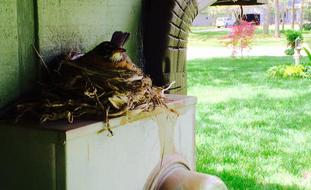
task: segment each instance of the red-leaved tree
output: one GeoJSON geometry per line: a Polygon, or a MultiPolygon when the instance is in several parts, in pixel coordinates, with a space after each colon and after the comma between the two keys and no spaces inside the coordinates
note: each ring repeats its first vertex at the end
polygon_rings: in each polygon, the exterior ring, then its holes
{"type": "Polygon", "coordinates": [[[250,48],[250,44],[251,44],[256,27],[250,22],[244,21],[245,20],[240,20],[238,23],[233,26],[230,27],[230,33],[226,36],[225,37],[226,41],[224,42],[225,44],[225,46],[233,48],[232,49],[232,55],[234,58],[239,51],[243,56],[243,50],[247,48],[250,48]]]}

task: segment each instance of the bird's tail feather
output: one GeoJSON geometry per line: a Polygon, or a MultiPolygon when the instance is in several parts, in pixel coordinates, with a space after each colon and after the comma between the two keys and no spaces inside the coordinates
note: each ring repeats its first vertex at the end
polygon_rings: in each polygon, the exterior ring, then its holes
{"type": "Polygon", "coordinates": [[[124,45],[127,41],[130,35],[131,34],[127,32],[117,31],[115,32],[114,32],[111,39],[111,43],[115,44],[116,45],[118,46],[116,47],[120,47],[120,48],[124,46],[124,45]]]}

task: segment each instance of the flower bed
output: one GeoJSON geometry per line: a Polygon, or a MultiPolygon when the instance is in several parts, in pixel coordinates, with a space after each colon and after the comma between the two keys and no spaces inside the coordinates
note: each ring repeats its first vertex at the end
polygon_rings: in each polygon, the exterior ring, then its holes
{"type": "Polygon", "coordinates": [[[268,69],[267,73],[269,77],[274,78],[311,78],[311,64],[302,64],[294,65],[292,64],[288,65],[284,64],[282,65],[274,66],[268,69]]]}

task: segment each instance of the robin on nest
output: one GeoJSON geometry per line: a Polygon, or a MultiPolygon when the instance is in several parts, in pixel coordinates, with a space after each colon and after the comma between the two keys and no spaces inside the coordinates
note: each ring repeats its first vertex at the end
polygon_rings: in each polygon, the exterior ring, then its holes
{"type": "Polygon", "coordinates": [[[91,68],[104,70],[107,69],[122,69],[134,71],[138,71],[139,70],[126,53],[126,51],[123,47],[125,43],[126,43],[128,39],[130,34],[126,32],[116,31],[113,35],[110,41],[103,42],[90,51],[84,55],[73,61],[79,65],[91,68]]]}

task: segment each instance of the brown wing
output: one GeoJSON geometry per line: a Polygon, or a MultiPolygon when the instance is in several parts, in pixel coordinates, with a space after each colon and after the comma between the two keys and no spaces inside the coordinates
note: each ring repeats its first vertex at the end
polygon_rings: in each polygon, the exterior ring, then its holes
{"type": "Polygon", "coordinates": [[[76,63],[81,66],[90,68],[99,69],[108,69],[114,66],[112,62],[108,62],[100,56],[99,56],[95,53],[91,51],[89,52],[83,56],[73,61],[76,63]]]}

